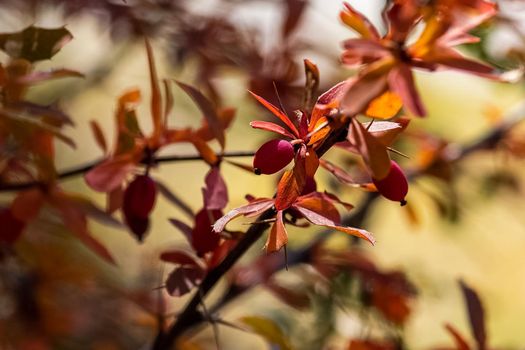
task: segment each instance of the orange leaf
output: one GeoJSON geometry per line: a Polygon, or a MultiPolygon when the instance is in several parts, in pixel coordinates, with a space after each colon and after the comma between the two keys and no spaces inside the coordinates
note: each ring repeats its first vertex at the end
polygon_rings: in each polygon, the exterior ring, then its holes
{"type": "Polygon", "coordinates": [[[276,216],[276,221],[273,225],[267,239],[265,246],[266,252],[269,253],[275,252],[281,249],[285,245],[287,244],[288,240],[287,232],[286,231],[283,220],[283,212],[279,210],[276,216]]]}
{"type": "Polygon", "coordinates": [[[371,173],[373,178],[380,180],[386,177],[390,168],[390,159],[388,154],[387,147],[380,142],[366,130],[360,122],[356,119],[352,118],[348,135],[348,139],[352,145],[356,147],[359,151],[371,173]]]}
{"type": "Polygon", "coordinates": [[[390,118],[394,116],[398,113],[402,106],[402,101],[398,95],[390,91],[387,91],[381,95],[370,102],[367,109],[365,113],[369,117],[381,119],[386,119],[390,118]]]}
{"type": "Polygon", "coordinates": [[[284,210],[290,207],[300,195],[305,184],[306,179],[305,174],[304,167],[298,166],[297,163],[293,170],[289,170],[284,173],[279,182],[275,202],[275,206],[277,210],[284,210]]]}
{"type": "Polygon", "coordinates": [[[285,124],[296,137],[299,137],[299,133],[296,127],[284,112],[263,98],[254,93],[250,91],[248,92],[260,103],[271,112],[285,124]]]}
{"type": "Polygon", "coordinates": [[[368,20],[368,19],[359,12],[355,10],[352,6],[345,2],[345,9],[340,12],[340,19],[348,26],[360,34],[363,38],[368,39],[379,39],[379,35],[376,29],[368,20]]]}
{"type": "Polygon", "coordinates": [[[195,137],[191,139],[191,141],[205,162],[206,161],[209,165],[213,166],[217,164],[218,160],[218,158],[215,152],[210,147],[207,143],[200,139],[200,138],[195,137]]]}

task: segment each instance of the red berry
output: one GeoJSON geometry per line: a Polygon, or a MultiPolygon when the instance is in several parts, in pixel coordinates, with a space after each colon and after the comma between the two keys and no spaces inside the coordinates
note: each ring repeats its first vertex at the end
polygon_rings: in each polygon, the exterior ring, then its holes
{"type": "Polygon", "coordinates": [[[0,243],[13,244],[20,236],[25,227],[25,222],[21,221],[14,217],[10,209],[8,208],[2,208],[0,211],[0,243]]]}
{"type": "Polygon", "coordinates": [[[127,225],[130,229],[135,237],[137,238],[139,242],[142,242],[147,231],[149,227],[149,219],[148,217],[144,218],[138,217],[139,216],[128,215],[127,216],[125,212],[125,220],[127,225]]]}
{"type": "Polygon", "coordinates": [[[147,218],[154,206],[156,198],[157,190],[155,180],[146,175],[135,176],[135,179],[129,184],[124,193],[123,204],[123,210],[126,216],[134,216],[142,218],[147,218]]]}
{"type": "Polygon", "coordinates": [[[199,257],[208,252],[214,251],[218,247],[220,240],[220,235],[213,231],[212,228],[213,223],[222,216],[222,211],[218,210],[213,210],[209,211],[205,209],[201,209],[195,217],[195,224],[192,233],[192,245],[199,257]]]}
{"type": "Polygon", "coordinates": [[[289,141],[278,139],[274,139],[267,142],[260,147],[255,154],[253,164],[254,170],[256,174],[272,174],[277,172],[283,168],[291,162],[295,154],[293,145],[289,141]]]}
{"type": "Polygon", "coordinates": [[[376,187],[381,195],[390,200],[399,202],[403,205],[406,204],[405,198],[407,194],[408,190],[408,184],[407,179],[399,165],[395,161],[391,161],[390,169],[388,174],[385,178],[380,180],[372,179],[376,187]]]}

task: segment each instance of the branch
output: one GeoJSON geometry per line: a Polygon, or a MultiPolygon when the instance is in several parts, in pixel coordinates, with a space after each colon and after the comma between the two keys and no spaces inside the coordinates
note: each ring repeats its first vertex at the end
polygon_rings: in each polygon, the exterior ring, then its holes
{"type": "MultiPolygon", "coordinates": [[[[171,349],[177,337],[190,328],[204,321],[203,314],[198,310],[198,306],[205,301],[203,299],[216,284],[230,269],[248,250],[263,234],[269,225],[265,220],[275,217],[276,213],[276,209],[272,208],[264,212],[255,220],[261,222],[261,224],[251,226],[239,242],[219,265],[208,273],[199,287],[197,292],[179,315],[174,323],[166,332],[160,329],[153,345],[153,350],[164,350],[171,349]]],[[[329,150],[333,145],[346,137],[348,131],[345,126],[334,132],[316,151],[319,157],[329,150]]]]}
{"type": "MultiPolygon", "coordinates": [[[[508,131],[521,122],[525,120],[525,102],[520,104],[509,112],[503,123],[484,134],[471,143],[461,146],[450,144],[449,161],[453,162],[457,162],[476,152],[492,148],[505,137],[508,131]]],[[[299,249],[288,251],[288,259],[286,265],[284,261],[276,266],[274,273],[278,272],[286,267],[309,262],[311,258],[311,249],[326,240],[334,230],[324,230],[314,239],[304,246],[299,249]]],[[[342,221],[343,225],[350,226],[361,227],[372,205],[379,196],[378,193],[372,193],[368,192],[363,200],[351,214],[344,217],[342,221]]],[[[232,284],[225,292],[212,308],[208,311],[212,314],[217,312],[230,302],[234,300],[239,296],[250,290],[254,286],[242,287],[232,284]]],[[[171,336],[176,336],[185,330],[203,323],[207,320],[202,313],[195,309],[192,314],[192,318],[180,321],[184,312],[188,312],[189,303],[182,315],[181,314],[171,330],[174,334],[171,336]],[[182,324],[185,322],[190,322],[187,324],[182,324]],[[176,329],[174,327],[179,324],[176,329]]],[[[425,168],[410,174],[409,180],[412,181],[421,176],[425,175],[425,168]]],[[[250,231],[255,231],[263,225],[257,225],[250,228],[245,237],[248,238],[250,231]]],[[[155,350],[166,349],[170,347],[154,347],[155,350]]],[[[257,235],[260,237],[266,227],[257,235]]],[[[195,300],[192,305],[197,305],[195,300]]],[[[228,272],[228,268],[223,272],[228,272]]]]}
{"type": "MultiPolygon", "coordinates": [[[[81,175],[87,172],[107,159],[103,158],[66,171],[60,172],[56,178],[61,180],[81,175]]],[[[204,159],[199,155],[191,154],[193,155],[184,155],[162,156],[154,158],[154,163],[165,163],[200,160],[204,159]]],[[[18,191],[41,185],[42,183],[35,181],[9,184],[0,183],[0,192],[7,192],[18,191]]],[[[255,153],[252,151],[234,151],[216,155],[220,158],[243,157],[252,157],[255,153]]]]}

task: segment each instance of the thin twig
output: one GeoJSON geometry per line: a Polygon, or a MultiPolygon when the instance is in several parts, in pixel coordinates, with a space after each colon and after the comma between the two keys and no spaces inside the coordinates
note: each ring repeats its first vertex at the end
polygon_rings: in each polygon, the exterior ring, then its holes
{"type": "MultiPolygon", "coordinates": [[[[107,159],[99,159],[83,165],[61,172],[57,176],[58,179],[62,180],[77,176],[82,175],[100,164],[107,159]]],[[[154,159],[155,164],[166,163],[188,161],[202,160],[202,156],[195,154],[183,155],[161,156],[154,159]]],[[[18,191],[41,185],[43,185],[37,181],[7,184],[0,184],[0,192],[5,192],[18,191]]],[[[244,157],[252,157],[255,153],[252,151],[234,151],[230,152],[225,152],[218,156],[223,158],[244,157]]]]}

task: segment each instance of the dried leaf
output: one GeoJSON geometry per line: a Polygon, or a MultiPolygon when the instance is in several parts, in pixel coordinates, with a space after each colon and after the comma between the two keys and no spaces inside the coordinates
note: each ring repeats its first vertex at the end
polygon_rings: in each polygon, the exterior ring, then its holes
{"type": "Polygon", "coordinates": [[[314,101],[315,103],[314,97],[316,93],[319,86],[320,76],[318,67],[314,63],[307,59],[304,59],[305,74],[306,76],[303,101],[303,106],[307,111],[311,111],[313,107],[314,101]]]}

